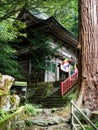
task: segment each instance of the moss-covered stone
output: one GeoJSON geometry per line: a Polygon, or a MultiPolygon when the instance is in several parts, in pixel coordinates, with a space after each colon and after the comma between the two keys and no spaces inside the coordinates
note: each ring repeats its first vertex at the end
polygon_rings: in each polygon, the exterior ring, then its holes
{"type": "MultiPolygon", "coordinates": [[[[4,108],[8,108],[9,103],[10,101],[9,102],[10,98],[9,93],[10,93],[10,89],[14,80],[14,78],[8,75],[2,75],[0,72],[0,108],[4,108]],[[8,103],[7,101],[8,99],[8,103]],[[7,106],[8,107],[6,107],[6,106],[7,106]]],[[[6,109],[6,110],[7,110],[8,109],[6,109]]]]}
{"type": "Polygon", "coordinates": [[[18,110],[11,114],[9,114],[1,120],[0,121],[0,130],[12,130],[15,125],[15,121],[16,122],[23,119],[25,115],[24,113],[25,111],[25,107],[23,106],[21,106],[18,110]]]}

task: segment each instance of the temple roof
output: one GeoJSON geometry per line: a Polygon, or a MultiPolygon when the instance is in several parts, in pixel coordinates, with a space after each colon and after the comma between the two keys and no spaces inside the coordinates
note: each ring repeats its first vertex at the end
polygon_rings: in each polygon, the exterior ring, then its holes
{"type": "Polygon", "coordinates": [[[48,34],[57,38],[62,41],[66,44],[67,44],[73,48],[76,49],[77,44],[77,40],[72,33],[71,33],[60,24],[54,17],[44,18],[40,17],[42,18],[35,16],[37,15],[32,14],[31,11],[23,10],[22,10],[17,18],[25,23],[27,27],[26,29],[28,30],[33,28],[33,30],[46,30],[48,34]]]}

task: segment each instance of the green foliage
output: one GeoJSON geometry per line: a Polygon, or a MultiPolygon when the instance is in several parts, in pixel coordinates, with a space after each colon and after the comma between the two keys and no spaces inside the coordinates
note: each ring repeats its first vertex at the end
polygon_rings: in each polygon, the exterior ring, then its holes
{"type": "Polygon", "coordinates": [[[52,49],[51,45],[48,38],[46,37],[48,36],[44,36],[46,35],[42,33],[44,32],[34,32],[33,35],[34,38],[29,40],[30,48],[30,53],[32,58],[32,62],[35,69],[36,68],[38,70],[45,70],[48,66],[47,67],[48,61],[49,63],[51,59],[54,55],[56,51],[56,48],[52,49]]]}
{"type": "Polygon", "coordinates": [[[32,124],[33,123],[29,120],[25,120],[26,127],[27,126],[31,126],[32,124]]]}
{"type": "Polygon", "coordinates": [[[0,110],[0,120],[3,120],[7,115],[8,117],[8,113],[1,109],[0,110]]]}
{"type": "MultiPolygon", "coordinates": [[[[89,124],[84,124],[84,128],[87,130],[93,130],[94,128],[89,124]]],[[[96,127],[97,129],[98,127],[98,123],[97,119],[90,120],[92,121],[92,122],[96,127]]],[[[81,128],[78,130],[82,130],[82,128],[81,128]]],[[[85,121],[86,121],[86,120],[85,119],[85,121]]]]}
{"type": "Polygon", "coordinates": [[[23,1],[19,0],[4,0],[0,2],[0,21],[4,20],[8,18],[15,18],[15,15],[24,7],[31,10],[32,9],[37,9],[49,15],[49,16],[53,16],[65,27],[70,31],[76,35],[77,35],[77,31],[78,25],[77,27],[78,21],[78,0],[61,0],[63,1],[57,0],[43,0],[45,1],[39,0],[21,0],[23,1]],[[73,27],[74,25],[74,29],[73,27]]]}
{"type": "MultiPolygon", "coordinates": [[[[88,125],[84,127],[87,129],[85,130],[93,130],[94,128],[89,125],[88,125]]],[[[98,129],[98,123],[97,120],[94,124],[98,129]]]]}
{"type": "MultiPolygon", "coordinates": [[[[17,58],[15,54],[14,55],[14,51],[8,42],[12,42],[15,44],[16,44],[20,41],[19,40],[18,38],[17,43],[13,42],[20,36],[25,37],[27,37],[26,34],[21,34],[20,31],[21,29],[25,28],[25,25],[21,22],[18,20],[14,21],[14,20],[21,9],[24,7],[31,10],[33,7],[33,11],[35,9],[41,10],[39,11],[44,12],[50,16],[54,16],[60,23],[70,31],[77,35],[77,18],[78,14],[77,7],[77,0],[62,0],[64,1],[56,0],[49,0],[45,1],[39,0],[15,0],[4,0],[0,2],[0,49],[0,72],[3,73],[11,75],[19,79],[21,76],[21,71],[22,71],[18,63],[17,62],[17,58]],[[19,70],[17,73],[16,69],[17,67],[18,68],[17,70],[19,70]]],[[[56,49],[52,50],[51,48],[47,39],[46,36],[37,33],[33,35],[37,38],[31,39],[29,39],[29,42],[31,46],[30,52],[32,55],[32,60],[35,70],[35,77],[39,76],[38,75],[37,71],[38,73],[41,69],[43,72],[46,68],[47,70],[47,65],[56,49]]],[[[13,45],[16,46],[18,45],[13,45]]]]}
{"type": "Polygon", "coordinates": [[[54,16],[57,20],[62,25],[76,36],[77,36],[78,30],[78,0],[62,0],[64,1],[56,0],[48,0],[46,1],[45,1],[42,3],[38,9],[39,9],[44,12],[50,16],[54,16]]]}
{"type": "Polygon", "coordinates": [[[0,3],[0,21],[4,20],[8,18],[15,18],[15,17],[24,6],[29,9],[32,7],[34,8],[39,5],[41,4],[42,0],[2,0],[0,3]]]}
{"type": "Polygon", "coordinates": [[[34,106],[30,104],[26,104],[25,107],[26,105],[26,110],[25,111],[26,115],[32,115],[33,116],[37,115],[37,112],[35,107],[34,106]]]}
{"type": "Polygon", "coordinates": [[[21,68],[17,62],[17,58],[15,54],[14,55],[14,50],[7,44],[2,42],[1,44],[0,42],[0,72],[3,74],[7,74],[12,76],[16,78],[22,77],[21,76],[21,68]],[[19,71],[18,73],[17,71],[17,67],[19,71]]]}
{"type": "Polygon", "coordinates": [[[0,41],[5,42],[5,43],[10,42],[18,38],[16,37],[19,36],[17,37],[21,36],[26,36],[26,35],[19,32],[19,30],[25,28],[25,27],[24,23],[21,22],[17,20],[14,22],[12,19],[8,19],[5,21],[0,22],[0,41]]]}
{"type": "Polygon", "coordinates": [[[2,0],[0,3],[0,21],[4,20],[12,16],[15,16],[15,12],[16,14],[24,5],[26,1],[24,0],[20,1],[22,0],[8,0],[10,1],[6,0],[2,0]]]}
{"type": "Polygon", "coordinates": [[[29,35],[28,37],[29,49],[29,54],[31,55],[32,69],[32,74],[31,74],[33,78],[37,81],[40,74],[46,70],[48,69],[48,65],[53,57],[56,51],[57,51],[57,46],[56,48],[52,48],[50,42],[49,38],[46,38],[48,37],[44,34],[42,33],[44,32],[32,32],[34,31],[31,32],[32,36],[29,35]]]}
{"type": "Polygon", "coordinates": [[[90,126],[85,126],[85,129],[88,130],[92,130],[94,129],[90,126]]]}
{"type": "Polygon", "coordinates": [[[6,42],[10,40],[14,40],[12,39],[16,38],[17,34],[16,36],[17,33],[15,29],[15,27],[14,29],[10,20],[7,20],[0,23],[0,41],[5,41],[6,42]]]}
{"type": "MultiPolygon", "coordinates": [[[[90,125],[84,125],[84,128],[87,130],[93,130],[94,128],[90,125]]],[[[95,123],[95,125],[98,129],[98,123],[95,123]]],[[[79,129],[79,130],[83,130],[81,129],[83,128],[79,129]]]]}
{"type": "Polygon", "coordinates": [[[0,72],[3,74],[7,74],[19,79],[20,78],[22,78],[21,71],[22,73],[22,70],[17,61],[17,58],[15,54],[15,50],[13,49],[12,48],[10,43],[15,41],[17,38],[17,36],[25,36],[25,35],[20,33],[19,30],[25,27],[24,24],[18,21],[15,22],[12,20],[14,19],[7,19],[0,22],[0,72]],[[13,21],[14,23],[13,25],[13,21]],[[20,71],[17,71],[18,70],[20,71]]]}
{"type": "Polygon", "coordinates": [[[98,124],[97,120],[95,124],[96,126],[98,129],[98,124]]]}

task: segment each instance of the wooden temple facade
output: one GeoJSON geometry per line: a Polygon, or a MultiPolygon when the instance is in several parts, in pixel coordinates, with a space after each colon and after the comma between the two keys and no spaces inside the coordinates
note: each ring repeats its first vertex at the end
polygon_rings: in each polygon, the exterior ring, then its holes
{"type": "MultiPolygon", "coordinates": [[[[64,72],[60,69],[60,65],[62,61],[66,58],[68,58],[70,62],[70,64],[74,64],[75,63],[77,58],[76,57],[77,53],[76,52],[77,41],[72,34],[59,24],[55,18],[53,17],[48,17],[50,18],[44,17],[42,17],[41,14],[37,15],[32,14],[32,12],[26,10],[22,10],[18,17],[17,18],[26,24],[26,27],[28,34],[31,29],[33,29],[35,31],[40,31],[40,30],[47,34],[47,37],[50,39],[51,43],[50,41],[51,46],[58,46],[60,43],[60,48],[58,49],[58,53],[55,54],[53,59],[51,60],[51,64],[48,66],[50,67],[49,70],[48,70],[43,73],[42,73],[41,77],[39,81],[42,82],[58,81],[61,80],[65,79],[68,75],[69,74],[64,72]]],[[[28,76],[29,77],[32,72],[32,68],[31,57],[27,55],[28,51],[28,46],[30,45],[27,45],[25,51],[22,51],[22,45],[19,54],[19,58],[21,59],[20,62],[22,66],[24,69],[24,74],[28,76]]],[[[32,77],[31,80],[33,81],[32,77]]]]}

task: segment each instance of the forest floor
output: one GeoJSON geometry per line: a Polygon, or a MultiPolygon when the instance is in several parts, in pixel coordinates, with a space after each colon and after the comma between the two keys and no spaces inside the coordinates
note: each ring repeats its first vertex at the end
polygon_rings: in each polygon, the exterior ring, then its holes
{"type": "Polygon", "coordinates": [[[68,124],[70,117],[70,111],[69,107],[66,108],[62,107],[64,108],[60,108],[46,109],[45,108],[41,110],[43,111],[41,112],[36,116],[35,117],[31,117],[28,119],[31,123],[32,121],[32,125],[29,126],[25,129],[28,130],[71,130],[71,127],[69,123],[68,124]]]}

